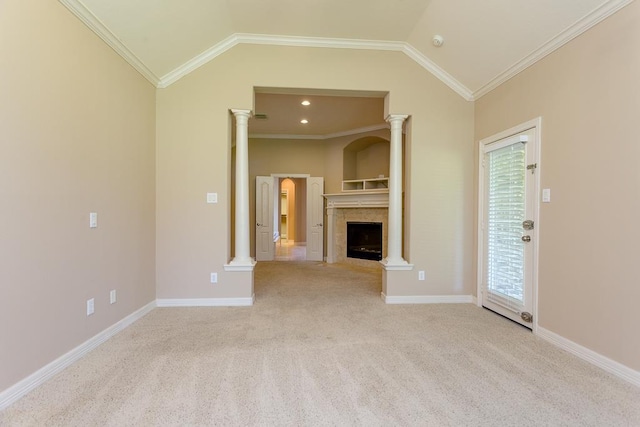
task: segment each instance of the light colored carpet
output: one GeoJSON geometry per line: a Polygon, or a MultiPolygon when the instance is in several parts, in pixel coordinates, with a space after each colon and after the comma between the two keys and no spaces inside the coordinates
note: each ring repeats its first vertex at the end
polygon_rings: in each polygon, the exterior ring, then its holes
{"type": "Polygon", "coordinates": [[[591,426],[640,425],[640,390],[542,341],[523,328],[472,304],[391,306],[380,301],[380,270],[353,266],[301,262],[258,264],[255,274],[257,304],[246,308],[158,308],[1,413],[1,426],[26,425],[120,426],[139,425],[572,425],[591,426]]]}

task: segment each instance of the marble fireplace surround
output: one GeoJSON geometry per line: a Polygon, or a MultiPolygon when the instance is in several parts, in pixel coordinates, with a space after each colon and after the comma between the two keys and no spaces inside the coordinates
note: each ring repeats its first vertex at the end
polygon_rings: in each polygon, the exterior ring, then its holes
{"type": "Polygon", "coordinates": [[[384,259],[387,255],[388,229],[388,192],[356,192],[350,193],[324,194],[327,201],[327,263],[333,263],[344,262],[356,264],[365,264],[378,263],[375,261],[347,258],[346,254],[347,226],[347,221],[379,222],[383,223],[383,240],[382,255],[384,259]]]}

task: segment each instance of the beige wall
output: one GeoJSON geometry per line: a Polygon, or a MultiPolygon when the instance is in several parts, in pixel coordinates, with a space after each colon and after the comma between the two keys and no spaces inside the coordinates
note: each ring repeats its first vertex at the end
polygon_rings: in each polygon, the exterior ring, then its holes
{"type": "Polygon", "coordinates": [[[57,1],[21,0],[0,3],[0,194],[2,201],[0,221],[0,391],[7,388],[151,301],[155,299],[154,236],[155,89],[57,1]],[[87,225],[90,211],[98,212],[99,228],[91,230],[87,225]],[[95,315],[86,317],[86,300],[95,297],[95,315]],[[108,304],[110,289],[117,289],[118,301],[113,305],[108,304]]]}
{"type": "Polygon", "coordinates": [[[638,254],[640,206],[640,144],[637,137],[637,128],[640,111],[640,3],[635,2],[476,102],[476,141],[535,117],[542,116],[542,156],[540,169],[543,188],[551,188],[552,202],[540,205],[539,310],[540,326],[635,369],[640,371],[640,344],[637,305],[640,300],[640,274],[638,268],[638,254]]]}
{"type": "Polygon", "coordinates": [[[378,142],[380,143],[373,144],[362,150],[356,153],[356,179],[361,179],[376,178],[380,175],[387,177],[389,176],[390,156],[390,146],[389,142],[378,142]]]}
{"type": "MultiPolygon", "coordinates": [[[[159,298],[182,298],[244,296],[251,291],[230,272],[222,272],[222,266],[231,258],[226,245],[220,243],[229,236],[229,207],[230,147],[228,121],[228,108],[252,108],[253,87],[283,87],[390,92],[387,104],[390,113],[412,114],[411,161],[417,164],[410,179],[419,182],[419,191],[410,195],[414,221],[407,225],[407,231],[412,233],[411,262],[427,272],[427,281],[408,280],[399,291],[408,294],[470,294],[475,281],[472,275],[473,210],[469,208],[473,200],[473,104],[464,100],[402,53],[256,45],[239,45],[167,88],[157,92],[157,243],[157,289],[159,298]],[[207,206],[204,201],[206,191],[218,191],[220,203],[207,206]],[[212,286],[208,281],[210,271],[220,271],[218,286],[212,286]]],[[[339,186],[342,164],[327,164],[325,159],[323,170],[334,179],[324,189],[339,186]]],[[[301,170],[291,162],[289,171],[316,174],[315,170],[301,170]]],[[[306,155],[320,168],[324,158],[306,155]]],[[[256,145],[251,144],[250,162],[256,161],[256,145]]],[[[274,172],[278,171],[253,168],[252,173],[274,172]]],[[[326,160],[338,155],[325,152],[326,160]]]]}

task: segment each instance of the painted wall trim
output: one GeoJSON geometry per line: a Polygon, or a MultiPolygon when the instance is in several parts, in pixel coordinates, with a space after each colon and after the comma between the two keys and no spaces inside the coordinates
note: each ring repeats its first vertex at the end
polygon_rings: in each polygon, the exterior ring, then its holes
{"type": "Polygon", "coordinates": [[[472,92],[416,49],[407,43],[398,41],[366,40],[331,38],[287,36],[255,34],[235,33],[209,49],[161,78],[158,87],[165,88],[196,69],[238,44],[258,44],[284,46],[331,48],[367,50],[392,51],[402,52],[408,56],[451,88],[466,100],[472,100],[472,92]]]}
{"type": "Polygon", "coordinates": [[[572,341],[538,325],[536,335],[545,340],[606,371],[622,379],[640,387],[640,372],[632,369],[624,365],[572,341]]]}
{"type": "Polygon", "coordinates": [[[472,95],[472,99],[478,99],[488,93],[524,70],[566,44],[616,12],[631,3],[634,0],[611,0],[595,9],[571,26],[560,33],[495,77],[477,90],[472,95]]]}
{"type": "Polygon", "coordinates": [[[105,25],[94,15],[78,0],[59,0],[60,2],[117,53],[123,58],[150,82],[155,86],[158,87],[160,80],[141,60],[118,39],[109,28],[105,25]]]}
{"type": "Polygon", "coordinates": [[[249,134],[249,138],[254,139],[280,139],[303,140],[324,140],[346,136],[354,135],[381,130],[390,129],[389,124],[385,123],[385,124],[374,125],[370,126],[322,135],[302,135],[280,134],[249,134]]]}
{"type": "Polygon", "coordinates": [[[465,86],[417,49],[408,43],[400,41],[366,40],[331,38],[285,36],[237,33],[231,35],[194,58],[160,78],[153,73],[145,64],[116,37],[111,30],[94,15],[78,0],[58,0],[71,12],[111,47],[157,88],[165,88],[238,44],[254,44],[368,50],[395,51],[402,52],[436,77],[469,102],[481,97],[608,17],[634,0],[611,0],[597,8],[580,20],[498,75],[474,92],[465,86]]]}
{"type": "Polygon", "coordinates": [[[245,306],[252,306],[255,300],[255,293],[252,297],[242,298],[206,298],[184,299],[157,299],[156,301],[157,307],[222,307],[245,306]]]}
{"type": "Polygon", "coordinates": [[[439,79],[466,100],[469,101],[474,101],[474,96],[471,90],[469,89],[422,53],[414,47],[408,43],[405,43],[401,51],[421,66],[439,79]]]}
{"type": "Polygon", "coordinates": [[[7,389],[0,394],[0,410],[4,409],[55,375],[59,373],[77,361],[103,343],[147,314],[156,307],[156,302],[153,301],[134,312],[73,349],[7,389]]]}
{"type": "Polygon", "coordinates": [[[195,70],[209,62],[238,44],[238,40],[236,34],[233,34],[205,51],[162,77],[157,87],[160,88],[165,88],[169,86],[195,70]]]}
{"type": "Polygon", "coordinates": [[[473,303],[473,295],[427,295],[405,296],[388,296],[381,292],[381,297],[386,304],[430,304],[459,303],[473,303]]]}

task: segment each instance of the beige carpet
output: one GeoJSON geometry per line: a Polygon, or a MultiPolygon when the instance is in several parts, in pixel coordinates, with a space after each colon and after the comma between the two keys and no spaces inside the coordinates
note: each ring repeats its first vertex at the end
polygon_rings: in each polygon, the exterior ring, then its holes
{"type": "Polygon", "coordinates": [[[469,304],[392,306],[380,301],[380,270],[359,267],[294,262],[286,263],[259,263],[256,269],[256,305],[245,308],[158,308],[0,414],[0,426],[26,425],[121,426],[132,425],[450,425],[578,425],[597,426],[640,425],[640,390],[534,337],[530,332],[492,313],[469,304]]]}

